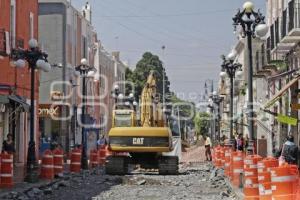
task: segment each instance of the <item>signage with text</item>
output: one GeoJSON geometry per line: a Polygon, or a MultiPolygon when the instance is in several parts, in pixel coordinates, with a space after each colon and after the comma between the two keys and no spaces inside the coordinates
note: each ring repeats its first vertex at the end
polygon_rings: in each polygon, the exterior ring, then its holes
{"type": "Polygon", "coordinates": [[[61,107],[60,105],[52,106],[50,105],[52,104],[40,104],[39,106],[38,113],[39,117],[48,117],[55,116],[57,117],[61,115],[61,107]]]}

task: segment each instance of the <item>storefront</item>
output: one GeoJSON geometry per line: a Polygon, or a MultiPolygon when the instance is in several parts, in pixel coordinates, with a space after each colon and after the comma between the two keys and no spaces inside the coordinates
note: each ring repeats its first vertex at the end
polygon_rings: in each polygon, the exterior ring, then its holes
{"type": "Polygon", "coordinates": [[[39,107],[38,111],[39,121],[39,127],[41,138],[41,139],[52,140],[58,140],[58,138],[60,134],[61,121],[56,119],[57,118],[61,116],[61,107],[60,105],[54,106],[51,105],[53,104],[40,104],[39,107]]]}
{"type": "Polygon", "coordinates": [[[7,139],[7,134],[12,134],[15,145],[15,150],[16,150],[14,162],[25,163],[26,147],[27,141],[28,126],[29,122],[27,117],[30,107],[24,98],[17,95],[0,95],[0,149],[2,150],[3,141],[7,139]]]}

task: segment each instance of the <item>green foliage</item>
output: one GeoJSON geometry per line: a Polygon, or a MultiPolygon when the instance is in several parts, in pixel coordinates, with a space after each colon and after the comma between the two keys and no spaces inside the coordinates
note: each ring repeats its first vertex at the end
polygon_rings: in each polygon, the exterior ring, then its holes
{"type": "Polygon", "coordinates": [[[176,105],[177,107],[178,105],[179,113],[180,111],[180,116],[187,117],[191,117],[193,120],[195,116],[195,103],[193,102],[186,101],[179,98],[172,92],[168,99],[168,101],[172,103],[173,106],[176,106],[172,109],[177,109],[176,105]]]}
{"type": "Polygon", "coordinates": [[[247,83],[246,83],[242,85],[240,89],[240,95],[245,96],[246,95],[247,87],[247,83]]]}
{"type": "Polygon", "coordinates": [[[199,135],[207,134],[209,130],[210,125],[211,115],[205,112],[201,112],[197,113],[194,119],[195,128],[198,136],[199,135]]]}
{"type": "Polygon", "coordinates": [[[161,94],[163,93],[163,74],[165,74],[165,94],[170,93],[170,83],[167,76],[162,63],[158,56],[154,55],[149,52],[145,52],[147,53],[144,53],[141,60],[136,64],[136,68],[133,71],[129,69],[126,70],[126,74],[125,76],[127,81],[132,82],[135,88],[131,88],[132,87],[130,84],[126,84],[126,92],[127,94],[131,92],[134,89],[134,94],[136,99],[138,100],[146,81],[149,74],[152,70],[156,72],[157,84],[158,87],[157,90],[158,93],[161,94]]]}
{"type": "Polygon", "coordinates": [[[277,70],[282,72],[287,70],[288,69],[288,65],[286,61],[284,60],[273,60],[269,62],[271,63],[269,64],[272,64],[276,66],[277,70]]]}

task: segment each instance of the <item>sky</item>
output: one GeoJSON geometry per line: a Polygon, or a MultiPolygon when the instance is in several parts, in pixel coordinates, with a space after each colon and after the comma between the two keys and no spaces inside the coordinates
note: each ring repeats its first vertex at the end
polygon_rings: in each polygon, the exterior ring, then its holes
{"type": "MultiPolygon", "coordinates": [[[[171,83],[171,90],[175,92],[181,98],[197,102],[204,93],[204,85],[206,81],[210,85],[212,79],[216,88],[219,77],[221,60],[220,55],[225,54],[226,56],[237,42],[236,37],[233,33],[232,18],[239,7],[240,9],[245,1],[241,0],[89,0],[92,8],[92,23],[98,33],[98,37],[108,51],[120,51],[122,60],[128,63],[132,69],[145,52],[149,51],[159,56],[164,62],[167,74],[171,83]],[[165,46],[165,51],[162,50],[162,46],[165,46]]],[[[259,8],[265,13],[265,0],[252,0],[255,5],[255,10],[259,8]]],[[[79,9],[85,4],[86,0],[71,0],[72,4],[79,9]]]]}

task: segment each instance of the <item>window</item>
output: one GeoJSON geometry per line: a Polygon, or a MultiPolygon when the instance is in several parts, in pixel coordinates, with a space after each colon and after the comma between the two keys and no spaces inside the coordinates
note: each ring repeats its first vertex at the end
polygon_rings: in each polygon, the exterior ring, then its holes
{"type": "Polygon", "coordinates": [[[257,50],[255,58],[256,64],[256,72],[260,71],[259,70],[259,53],[257,50]]]}
{"type": "Polygon", "coordinates": [[[261,49],[261,65],[264,66],[265,64],[265,46],[266,45],[262,44],[261,49]]]}
{"type": "Polygon", "coordinates": [[[15,48],[16,40],[15,42],[16,36],[16,0],[11,0],[10,9],[10,32],[11,40],[10,38],[12,48],[15,48]]]}
{"type": "Polygon", "coordinates": [[[34,38],[34,15],[31,11],[30,13],[29,20],[29,27],[30,29],[29,32],[30,30],[29,34],[30,38],[34,38]]]}

